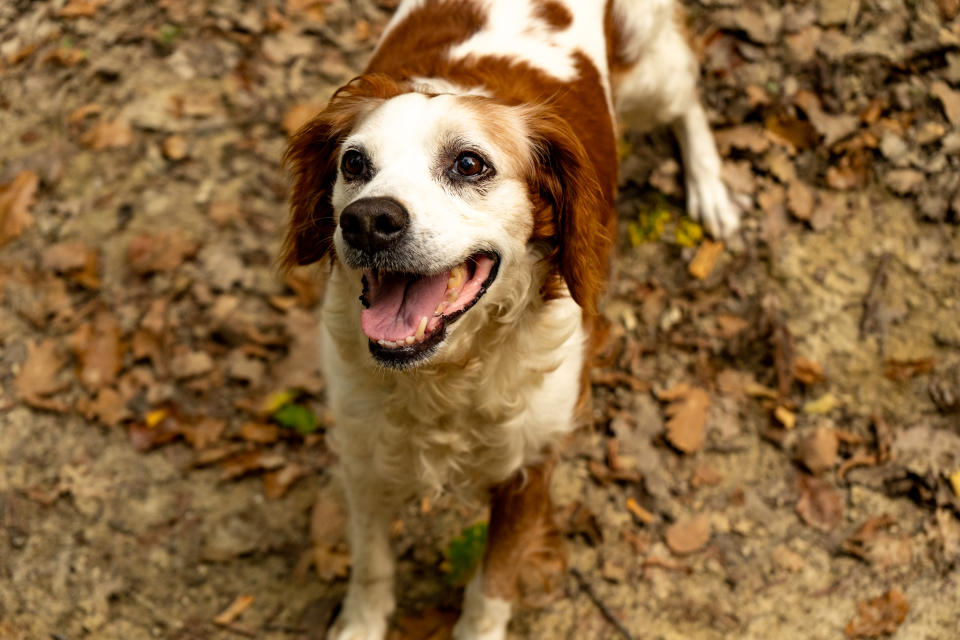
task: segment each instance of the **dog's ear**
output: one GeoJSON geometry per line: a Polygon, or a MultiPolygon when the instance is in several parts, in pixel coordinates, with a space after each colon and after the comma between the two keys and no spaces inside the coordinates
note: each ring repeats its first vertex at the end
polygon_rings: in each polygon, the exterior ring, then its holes
{"type": "Polygon", "coordinates": [[[384,100],[405,92],[408,88],[388,77],[377,74],[369,74],[356,78],[338,90],[326,108],[298,131],[289,142],[284,161],[291,171],[293,184],[290,202],[291,213],[280,261],[281,266],[286,268],[318,262],[332,251],[336,225],[331,198],[338,171],[339,146],[349,134],[359,118],[384,100]]]}
{"type": "Polygon", "coordinates": [[[534,146],[531,191],[535,204],[533,240],[546,241],[552,249],[548,257],[564,280],[574,300],[589,313],[595,313],[607,279],[608,263],[612,240],[602,221],[608,218],[607,210],[612,206],[602,188],[595,169],[583,145],[567,122],[550,109],[540,109],[528,118],[534,146]]]}

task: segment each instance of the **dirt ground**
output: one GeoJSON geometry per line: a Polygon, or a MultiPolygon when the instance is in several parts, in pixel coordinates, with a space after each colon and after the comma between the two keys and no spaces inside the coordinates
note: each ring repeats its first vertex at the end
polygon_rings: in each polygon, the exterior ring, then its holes
{"type": "MultiPolygon", "coordinates": [[[[605,312],[614,325],[606,354],[594,372],[594,420],[567,444],[553,484],[570,565],[550,594],[532,593],[511,626],[511,638],[667,639],[892,637],[904,640],[960,638],[960,21],[957,0],[821,0],[814,2],[705,0],[685,4],[703,69],[703,92],[725,161],[728,182],[746,211],[743,234],[723,247],[709,243],[686,218],[674,143],[665,135],[627,136],[622,146],[621,238],[605,312]]],[[[286,180],[280,164],[286,138],[340,85],[361,69],[391,10],[386,0],[160,0],[4,0],[0,13],[0,639],[321,638],[346,585],[349,557],[342,540],[343,514],[323,434],[331,428],[314,364],[319,277],[308,269],[282,278],[273,267],[285,213],[286,180]]],[[[395,526],[399,605],[393,640],[442,638],[459,608],[457,539],[484,511],[440,497],[410,505],[395,526]]]]}

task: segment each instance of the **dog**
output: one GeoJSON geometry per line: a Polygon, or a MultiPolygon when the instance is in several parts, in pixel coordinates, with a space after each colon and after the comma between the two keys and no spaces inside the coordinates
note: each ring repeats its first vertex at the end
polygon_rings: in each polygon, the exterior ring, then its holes
{"type": "Polygon", "coordinates": [[[292,137],[286,157],[292,172],[291,218],[281,259],[286,266],[329,263],[321,320],[321,359],[334,426],[328,434],[338,457],[348,508],[352,572],[341,613],[327,636],[333,640],[382,640],[395,605],[389,526],[399,504],[418,493],[448,491],[469,499],[491,500],[488,540],[481,567],[466,587],[462,613],[453,631],[457,640],[504,639],[521,566],[551,546],[549,488],[552,446],[573,429],[590,391],[585,367],[616,229],[617,119],[636,131],[663,124],[673,128],[682,153],[689,213],[717,237],[734,233],[740,220],[720,177],[721,163],[697,91],[698,64],[681,34],[672,0],[401,0],[364,73],[337,91],[327,108],[292,137]]]}

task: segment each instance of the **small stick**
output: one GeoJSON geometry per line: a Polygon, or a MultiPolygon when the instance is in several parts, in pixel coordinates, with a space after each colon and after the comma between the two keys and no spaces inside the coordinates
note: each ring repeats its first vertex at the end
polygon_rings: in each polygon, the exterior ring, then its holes
{"type": "Polygon", "coordinates": [[[597,608],[603,616],[619,633],[626,640],[635,640],[632,635],[599,597],[587,581],[580,571],[575,568],[571,568],[570,572],[577,581],[580,589],[591,601],[597,608]]]}
{"type": "Polygon", "coordinates": [[[864,301],[864,307],[859,326],[859,336],[862,341],[868,332],[876,331],[880,327],[872,326],[876,323],[875,316],[880,302],[879,299],[883,288],[885,287],[887,279],[887,270],[892,257],[891,253],[887,252],[882,255],[871,280],[867,295],[864,301]]]}

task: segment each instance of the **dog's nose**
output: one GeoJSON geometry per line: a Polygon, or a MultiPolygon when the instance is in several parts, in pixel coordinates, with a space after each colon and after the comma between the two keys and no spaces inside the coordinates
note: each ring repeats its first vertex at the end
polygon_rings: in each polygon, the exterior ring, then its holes
{"type": "Polygon", "coordinates": [[[340,225],[344,240],[353,247],[359,250],[372,253],[389,249],[399,243],[409,224],[409,215],[404,207],[395,200],[385,197],[372,197],[358,200],[345,207],[340,216],[340,225]]]}

